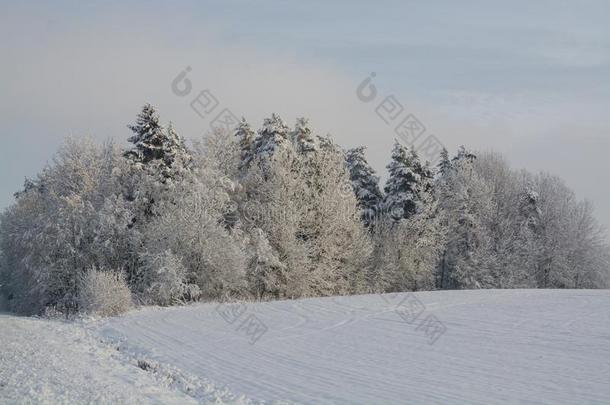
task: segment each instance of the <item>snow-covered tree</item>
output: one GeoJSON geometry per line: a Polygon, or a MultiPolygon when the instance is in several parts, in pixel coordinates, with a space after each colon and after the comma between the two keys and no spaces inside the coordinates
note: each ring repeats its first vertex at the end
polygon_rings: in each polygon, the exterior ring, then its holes
{"type": "MultiPolygon", "coordinates": [[[[337,190],[351,190],[351,183],[348,170],[345,164],[345,156],[338,146],[320,150],[309,164],[317,169],[313,171],[320,174],[310,181],[306,196],[308,205],[307,216],[304,222],[305,226],[302,232],[310,249],[312,259],[311,280],[310,287],[315,295],[346,294],[365,290],[366,265],[372,252],[372,244],[361,220],[361,214],[356,196],[351,192],[337,193],[337,190]]],[[[312,172],[308,169],[305,173],[312,172]]]]}
{"type": "Polygon", "coordinates": [[[384,212],[388,213],[391,218],[396,221],[409,217],[417,212],[419,198],[418,194],[421,180],[420,174],[416,172],[416,167],[419,163],[416,155],[414,151],[410,153],[408,148],[395,141],[393,149],[390,163],[387,167],[389,173],[389,177],[384,188],[385,193],[384,204],[384,212]]]}
{"type": "Polygon", "coordinates": [[[285,122],[277,114],[273,113],[271,117],[264,120],[262,128],[259,130],[258,135],[254,142],[253,149],[253,153],[256,158],[263,159],[269,159],[277,150],[290,148],[289,129],[285,122]]]}
{"type": "Polygon", "coordinates": [[[373,292],[388,292],[426,290],[434,289],[436,282],[436,269],[445,245],[446,230],[441,224],[441,218],[439,204],[432,194],[428,194],[422,205],[422,209],[413,215],[406,219],[396,222],[390,218],[383,218],[375,226],[373,237],[375,243],[374,260],[375,266],[370,269],[369,283],[373,292]]]}
{"type": "MultiPolygon", "coordinates": [[[[250,274],[256,273],[255,295],[278,298],[283,297],[299,297],[307,294],[308,249],[301,235],[301,222],[307,209],[304,197],[306,185],[299,176],[298,167],[300,162],[295,154],[282,149],[270,159],[266,156],[257,158],[253,163],[242,183],[244,191],[242,195],[244,197],[239,203],[240,220],[245,230],[253,236],[254,249],[257,249],[256,239],[260,229],[272,250],[266,255],[278,258],[279,263],[266,267],[263,273],[262,269],[250,268],[250,274]]],[[[255,250],[251,255],[257,255],[255,250]]]]}
{"type": "Polygon", "coordinates": [[[134,145],[134,148],[126,152],[126,157],[138,162],[147,163],[152,160],[164,158],[164,149],[166,141],[166,134],[162,125],[160,124],[159,115],[154,107],[149,104],[145,104],[138,116],[135,124],[127,126],[135,134],[127,140],[134,145]]]}
{"type": "Polygon", "coordinates": [[[443,177],[444,176],[448,173],[451,168],[451,161],[450,161],[448,152],[446,148],[443,148],[440,154],[440,157],[439,162],[437,166],[437,173],[439,177],[443,177]]]}
{"type": "Polygon", "coordinates": [[[325,147],[303,153],[297,153],[292,143],[284,144],[271,155],[259,155],[255,164],[251,165],[243,184],[248,199],[241,209],[243,221],[263,231],[275,257],[280,261],[281,265],[275,265],[263,274],[266,280],[258,285],[276,286],[277,290],[266,292],[275,296],[301,296],[343,294],[363,286],[364,270],[370,251],[370,242],[359,219],[357,201],[353,193],[337,193],[337,189],[351,189],[348,170],[345,165],[345,157],[338,146],[325,137],[325,147]]]}
{"type": "Polygon", "coordinates": [[[438,190],[438,196],[442,217],[439,222],[445,227],[446,241],[439,266],[439,288],[488,288],[493,286],[493,278],[490,271],[494,258],[491,252],[491,241],[488,229],[485,225],[488,220],[490,213],[495,209],[490,188],[474,169],[475,155],[462,148],[452,163],[452,169],[445,178],[444,186],[438,190]]]}
{"type": "Polygon", "coordinates": [[[190,151],[187,147],[184,139],[177,132],[172,122],[169,122],[167,129],[167,136],[165,141],[163,161],[167,167],[172,169],[168,171],[168,175],[174,178],[178,176],[182,176],[191,168],[193,159],[190,151]]]}
{"type": "Polygon", "coordinates": [[[165,128],[160,123],[159,115],[153,106],[146,104],[138,115],[135,124],[127,126],[134,134],[127,140],[134,145],[130,150],[125,152],[125,156],[137,165],[145,165],[156,168],[152,172],[157,172],[161,179],[173,178],[181,173],[191,162],[191,157],[183,139],[179,135],[171,123],[165,128]]]}
{"type": "Polygon", "coordinates": [[[122,192],[129,205],[132,218],[129,227],[131,234],[130,245],[132,249],[131,259],[126,270],[128,282],[133,290],[139,292],[145,287],[142,283],[143,276],[140,256],[147,252],[145,235],[151,223],[156,221],[155,217],[165,214],[161,207],[171,211],[175,199],[179,198],[176,190],[181,189],[183,183],[192,178],[194,162],[192,152],[188,150],[183,139],[177,132],[170,121],[166,129],[160,124],[158,112],[150,104],[146,104],[138,116],[135,124],[128,127],[135,133],[129,140],[134,146],[124,154],[129,164],[122,178],[122,192]]]}
{"type": "Polygon", "coordinates": [[[539,288],[577,288],[586,285],[601,285],[608,274],[605,234],[601,227],[593,217],[591,204],[577,200],[574,194],[560,178],[546,174],[540,174],[533,180],[537,198],[537,206],[538,214],[533,227],[537,244],[535,254],[536,262],[532,272],[539,288]]]}
{"type": "Polygon", "coordinates": [[[143,288],[139,295],[140,300],[145,303],[164,306],[172,305],[189,301],[199,298],[201,292],[199,286],[188,282],[188,270],[184,265],[181,258],[172,253],[170,250],[153,253],[146,253],[141,256],[141,263],[145,277],[142,284],[143,288]]]}
{"type": "Polygon", "coordinates": [[[353,190],[358,200],[359,207],[362,211],[362,218],[365,225],[370,226],[376,218],[383,198],[379,185],[379,178],[373,169],[368,163],[364,154],[365,147],[359,147],[348,150],[347,154],[346,163],[350,174],[350,178],[353,190]]]}
{"type": "Polygon", "coordinates": [[[601,286],[607,286],[607,280],[609,265],[607,253],[608,248],[603,227],[596,221],[593,215],[593,204],[588,201],[581,201],[571,208],[569,227],[571,237],[567,238],[568,246],[565,253],[567,257],[569,282],[565,284],[571,288],[593,288],[601,286]]]}
{"type": "Polygon", "coordinates": [[[513,171],[503,157],[496,153],[483,153],[478,156],[474,165],[474,169],[479,177],[485,182],[490,189],[494,208],[485,218],[484,225],[490,236],[490,248],[495,258],[494,266],[489,269],[495,287],[504,288],[522,288],[531,287],[535,285],[530,276],[529,270],[533,264],[535,253],[534,236],[532,232],[532,226],[536,221],[537,212],[536,203],[537,196],[528,185],[530,179],[523,173],[513,171]]]}
{"type": "Polygon", "coordinates": [[[294,130],[291,132],[290,137],[293,144],[297,152],[301,154],[306,154],[317,151],[317,146],[316,139],[313,137],[312,130],[309,126],[309,122],[308,119],[301,117],[302,118],[297,118],[294,130]]]}
{"type": "Polygon", "coordinates": [[[214,162],[215,150],[212,144],[208,144],[208,155],[193,172],[190,176],[175,184],[167,197],[156,202],[153,213],[154,220],[147,224],[144,230],[146,250],[147,254],[169,251],[180,259],[186,270],[186,283],[198,286],[204,298],[217,298],[225,293],[243,289],[245,284],[245,264],[246,258],[239,239],[234,236],[235,231],[227,228],[225,221],[231,207],[231,195],[235,184],[219,168],[219,164],[214,162]]]}
{"type": "Polygon", "coordinates": [[[17,193],[15,203],[0,215],[0,289],[14,311],[37,314],[52,308],[68,313],[78,310],[115,313],[128,307],[132,294],[138,302],[166,305],[197,299],[220,299],[227,295],[263,299],[444,288],[600,288],[610,286],[610,254],[605,233],[594,217],[592,204],[580,200],[558,177],[513,170],[500,155],[485,152],[477,157],[462,146],[452,160],[444,150],[435,180],[430,167],[421,162],[416,152],[395,144],[382,206],[390,215],[375,215],[381,195],[374,172],[365,160],[363,147],[345,153],[329,136],[314,136],[306,120],[300,118],[292,132],[276,114],[266,120],[256,136],[244,120],[235,133],[216,129],[191,152],[171,124],[163,128],[153,107],[146,105],[133,128],[132,149],[126,152],[109,142],[99,146],[90,140],[68,140],[44,169],[17,193]],[[368,223],[375,216],[375,225],[367,230],[361,219],[368,223]]]}
{"type": "Polygon", "coordinates": [[[413,170],[419,180],[417,184],[417,212],[424,211],[426,203],[431,203],[434,190],[434,171],[430,166],[429,162],[422,162],[415,150],[411,150],[410,154],[410,158],[413,165],[413,170]]]}
{"type": "Polygon", "coordinates": [[[279,258],[267,239],[267,237],[261,229],[254,227],[249,232],[250,236],[248,250],[250,256],[248,265],[247,276],[248,286],[249,290],[256,298],[261,299],[269,294],[277,296],[282,289],[282,284],[283,280],[279,276],[286,273],[285,265],[279,258]]]}
{"type": "Polygon", "coordinates": [[[461,145],[458,149],[457,155],[453,157],[452,162],[460,164],[461,163],[472,164],[476,160],[477,156],[463,145],[461,145]]]}
{"type": "Polygon", "coordinates": [[[121,189],[117,185],[117,169],[121,158],[115,146],[110,144],[100,147],[87,140],[80,141],[68,140],[54,158],[52,163],[44,169],[25,191],[20,193],[15,205],[5,213],[2,222],[1,243],[7,264],[11,266],[11,292],[14,310],[31,313],[39,313],[47,306],[57,306],[66,311],[75,311],[78,306],[78,279],[81,274],[92,267],[108,267],[119,263],[127,254],[122,244],[128,225],[122,221],[129,216],[120,209],[107,210],[120,196],[110,193],[121,189]]]}
{"type": "Polygon", "coordinates": [[[253,146],[256,135],[243,116],[235,131],[235,136],[237,140],[239,146],[240,152],[240,161],[239,165],[240,169],[244,169],[248,167],[253,158],[253,146]]]}

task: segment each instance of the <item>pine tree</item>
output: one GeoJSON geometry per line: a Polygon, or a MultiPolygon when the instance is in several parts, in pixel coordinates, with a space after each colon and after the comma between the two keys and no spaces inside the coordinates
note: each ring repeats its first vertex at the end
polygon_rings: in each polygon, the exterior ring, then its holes
{"type": "Polygon", "coordinates": [[[440,160],[437,166],[437,174],[441,177],[446,175],[451,168],[451,161],[450,161],[448,152],[446,148],[443,148],[443,149],[440,154],[440,160]]]}
{"type": "Polygon", "coordinates": [[[418,206],[416,210],[421,211],[423,208],[423,204],[430,200],[433,192],[434,180],[434,173],[430,166],[429,162],[422,163],[416,151],[413,148],[410,152],[410,160],[413,166],[413,170],[419,180],[417,184],[417,201],[418,206]]]}
{"type": "Polygon", "coordinates": [[[253,158],[253,146],[256,135],[247,121],[242,116],[242,119],[238,125],[235,131],[235,136],[237,140],[239,146],[240,152],[240,162],[239,166],[241,170],[249,166],[253,158]]]}
{"type": "Polygon", "coordinates": [[[396,140],[392,154],[392,160],[388,166],[389,176],[385,186],[384,212],[388,214],[392,219],[396,221],[407,218],[414,214],[417,210],[418,198],[418,190],[421,177],[416,171],[416,167],[419,163],[416,154],[410,153],[407,148],[401,145],[396,140]]]}
{"type": "Polygon", "coordinates": [[[279,149],[283,149],[287,148],[289,143],[288,136],[289,129],[285,122],[277,114],[273,113],[271,117],[264,120],[263,126],[259,132],[257,137],[254,142],[253,148],[254,156],[264,160],[270,158],[279,149]]]}
{"type": "Polygon", "coordinates": [[[169,122],[167,129],[167,135],[164,142],[163,149],[164,153],[163,158],[165,165],[176,170],[180,168],[190,168],[193,162],[192,157],[186,145],[184,140],[177,132],[174,127],[172,122],[169,122]]]}
{"type": "Polygon", "coordinates": [[[366,160],[364,153],[365,147],[358,147],[349,150],[347,153],[346,163],[350,173],[350,178],[353,190],[358,200],[358,205],[362,212],[362,218],[365,225],[370,226],[374,220],[383,197],[379,187],[379,177],[375,175],[375,172],[366,160]]]}
{"type": "Polygon", "coordinates": [[[328,152],[338,152],[342,149],[336,145],[329,134],[328,134],[324,136],[317,136],[317,141],[320,150],[328,152]]]}
{"type": "Polygon", "coordinates": [[[146,104],[138,115],[135,125],[127,126],[135,133],[127,140],[135,146],[126,152],[125,156],[135,163],[146,165],[153,164],[164,178],[173,177],[184,168],[190,166],[192,159],[183,139],[179,135],[171,123],[166,130],[160,123],[159,116],[155,108],[149,104],[146,104]]]}
{"type": "Polygon", "coordinates": [[[461,162],[472,163],[476,160],[476,155],[472,152],[471,151],[466,149],[465,146],[461,145],[458,149],[458,153],[456,155],[452,160],[452,162],[461,162]]]}
{"type": "Polygon", "coordinates": [[[147,163],[155,159],[159,159],[163,158],[163,149],[166,139],[166,135],[164,129],[160,123],[159,119],[159,115],[154,107],[149,104],[145,104],[140,113],[138,114],[135,125],[129,125],[128,127],[135,134],[127,140],[134,145],[134,148],[126,152],[125,156],[136,162],[147,163]]]}
{"type": "Polygon", "coordinates": [[[291,139],[294,146],[297,152],[303,154],[307,154],[313,152],[317,150],[316,142],[312,134],[312,131],[309,125],[308,119],[301,117],[302,118],[297,118],[296,122],[295,127],[291,134],[291,139]]]}

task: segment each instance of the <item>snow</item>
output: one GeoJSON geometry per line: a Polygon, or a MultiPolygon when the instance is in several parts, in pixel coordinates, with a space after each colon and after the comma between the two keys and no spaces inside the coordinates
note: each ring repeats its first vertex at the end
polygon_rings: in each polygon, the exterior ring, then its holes
{"type": "Polygon", "coordinates": [[[119,351],[118,346],[105,343],[83,323],[71,323],[53,320],[17,317],[0,313],[0,403],[34,403],[57,404],[91,403],[110,404],[116,403],[147,404],[151,403],[182,404],[209,402],[222,403],[246,403],[245,399],[233,395],[200,379],[188,377],[173,369],[146,371],[139,367],[137,360],[119,351]]]}
{"type": "Polygon", "coordinates": [[[50,402],[153,402],[170,402],[189,398],[204,403],[276,401],[304,403],[532,403],[602,403],[610,399],[610,290],[482,290],[409,293],[325,298],[245,304],[228,309],[211,303],[165,309],[146,308],[115,318],[83,323],[70,323],[0,316],[0,402],[43,396],[50,402]],[[240,325],[251,316],[261,322],[267,331],[254,341],[240,325]],[[434,341],[419,321],[435,316],[447,330],[434,341]],[[154,372],[135,367],[138,360],[150,365],[154,372]],[[237,319],[226,317],[231,312],[237,319]]]}
{"type": "Polygon", "coordinates": [[[0,403],[84,403],[88,402],[107,403],[128,403],[173,402],[193,400],[183,394],[158,388],[152,376],[142,370],[119,361],[116,349],[99,345],[84,329],[56,321],[15,317],[7,315],[0,315],[0,343],[0,403]]]}

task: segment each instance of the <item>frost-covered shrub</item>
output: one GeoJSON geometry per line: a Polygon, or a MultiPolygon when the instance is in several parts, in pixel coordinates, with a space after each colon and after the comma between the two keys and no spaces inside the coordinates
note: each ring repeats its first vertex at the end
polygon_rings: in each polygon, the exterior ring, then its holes
{"type": "Polygon", "coordinates": [[[80,277],[79,284],[78,303],[80,312],[102,316],[114,316],[127,311],[132,307],[132,296],[122,274],[111,272],[100,271],[93,268],[80,277]]]}

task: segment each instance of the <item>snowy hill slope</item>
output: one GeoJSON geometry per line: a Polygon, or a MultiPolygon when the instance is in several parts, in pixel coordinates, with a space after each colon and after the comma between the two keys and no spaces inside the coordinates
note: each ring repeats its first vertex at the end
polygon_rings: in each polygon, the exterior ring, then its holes
{"type": "Polygon", "coordinates": [[[256,403],[260,402],[335,403],[606,403],[610,402],[610,291],[570,290],[487,290],[479,291],[449,291],[311,299],[265,303],[226,305],[203,304],[170,309],[148,308],[111,319],[73,323],[0,315],[0,403],[256,403]]]}
{"type": "Polygon", "coordinates": [[[17,317],[0,314],[0,404],[27,403],[65,404],[82,403],[165,403],[169,402],[196,403],[193,399],[180,392],[161,387],[153,376],[123,360],[123,356],[111,347],[103,345],[80,326],[56,321],[17,317]]]}
{"type": "Polygon", "coordinates": [[[597,403],[610,401],[610,291],[484,290],[480,291],[450,291],[312,299],[218,307],[212,304],[166,309],[146,309],[95,325],[96,331],[107,339],[121,342],[122,350],[158,363],[173,366],[191,375],[201,376],[255,400],[278,400],[305,403],[488,403],[511,402],[536,403],[597,403]]]}

